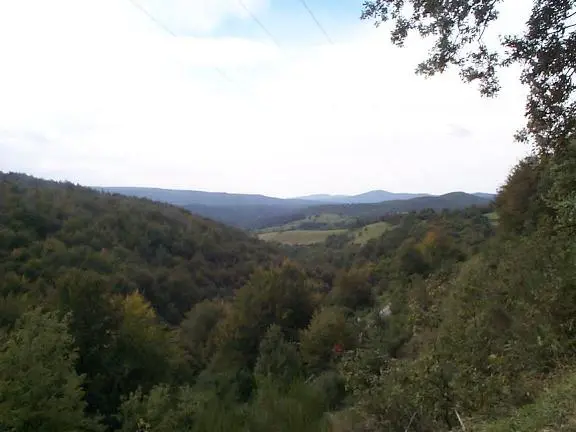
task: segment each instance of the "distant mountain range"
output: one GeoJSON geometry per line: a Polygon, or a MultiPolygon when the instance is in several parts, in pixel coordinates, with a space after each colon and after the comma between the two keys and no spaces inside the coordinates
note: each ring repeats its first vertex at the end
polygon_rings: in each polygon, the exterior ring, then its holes
{"type": "MultiPolygon", "coordinates": [[[[420,193],[396,193],[383,190],[375,190],[356,195],[340,195],[320,194],[304,196],[295,199],[310,201],[339,204],[355,204],[378,203],[397,200],[407,200],[415,198],[434,196],[430,194],[420,193]]],[[[491,200],[494,198],[495,194],[483,193],[473,193],[472,195],[491,200]]]]}
{"type": "Polygon", "coordinates": [[[352,204],[375,203],[396,200],[403,200],[426,196],[430,194],[406,193],[395,193],[382,190],[374,190],[368,192],[356,195],[332,195],[322,194],[299,197],[298,199],[316,201],[320,201],[334,203],[352,204]]]}
{"type": "Polygon", "coordinates": [[[221,192],[210,192],[190,190],[179,190],[155,188],[131,187],[98,187],[97,189],[112,193],[115,193],[149,199],[181,206],[188,205],[213,206],[265,206],[296,207],[309,206],[311,200],[301,199],[284,199],[255,194],[237,194],[221,192]]]}
{"type": "Polygon", "coordinates": [[[284,199],[254,194],[238,194],[207,192],[202,191],[131,187],[96,187],[98,190],[149,199],[181,206],[196,214],[244,229],[257,229],[316,214],[325,213],[337,213],[355,217],[378,217],[393,212],[417,211],[427,208],[438,210],[463,208],[473,206],[484,206],[489,204],[495,195],[482,193],[469,194],[462,192],[458,192],[437,196],[425,194],[395,193],[379,190],[372,191],[357,195],[312,195],[301,197],[284,199]]]}

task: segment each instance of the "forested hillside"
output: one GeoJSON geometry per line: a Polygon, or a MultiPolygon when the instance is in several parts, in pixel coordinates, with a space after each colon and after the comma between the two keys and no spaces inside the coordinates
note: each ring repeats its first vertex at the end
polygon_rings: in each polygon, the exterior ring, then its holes
{"type": "Polygon", "coordinates": [[[569,424],[572,388],[573,345],[576,311],[573,230],[559,187],[571,188],[576,150],[569,150],[564,158],[528,159],[513,172],[497,199],[498,227],[482,208],[389,215],[387,223],[394,227],[363,243],[352,243],[336,235],[315,246],[272,248],[235,230],[192,216],[179,208],[137,199],[99,193],[66,183],[46,182],[22,175],[4,174],[1,182],[2,270],[0,377],[0,425],[8,430],[237,431],[299,430],[404,431],[408,425],[415,430],[432,431],[458,429],[463,421],[472,430],[511,430],[533,430],[533,425],[569,424]],[[551,402],[558,415],[546,411],[551,402]]]}
{"type": "MultiPolygon", "coordinates": [[[[49,182],[18,174],[2,174],[0,185],[1,259],[1,283],[0,324],[4,330],[0,364],[1,407],[0,425],[11,430],[98,430],[241,430],[302,429],[314,431],[333,426],[326,413],[346,408],[345,374],[340,370],[341,360],[361,346],[366,319],[391,302],[393,280],[405,282],[411,276],[427,277],[439,268],[450,269],[473,254],[494,233],[491,223],[479,209],[461,212],[427,212],[390,216],[396,228],[362,246],[331,240],[314,248],[298,248],[280,251],[235,230],[188,214],[180,208],[145,200],[101,193],[67,183],[49,182]],[[25,391],[39,374],[46,375],[33,394],[25,391]],[[281,254],[293,261],[280,263],[281,254]]],[[[407,330],[400,325],[392,339],[399,337],[407,330]]]]}
{"type": "Polygon", "coordinates": [[[393,41],[400,45],[411,31],[434,38],[435,46],[418,71],[431,76],[451,65],[460,68],[464,80],[480,82],[482,92],[493,96],[499,88],[496,71],[517,61],[523,69],[522,80],[529,88],[526,129],[517,137],[532,144],[535,151],[513,169],[495,200],[493,213],[478,207],[437,211],[431,209],[386,215],[387,228],[365,241],[350,241],[349,232],[327,237],[325,241],[309,246],[269,246],[236,230],[193,216],[181,208],[139,199],[103,194],[67,183],[47,182],[18,174],[2,174],[0,186],[0,431],[244,432],[336,432],[417,431],[530,432],[576,431],[576,110],[574,1],[535,1],[524,35],[502,39],[506,49],[492,51],[481,41],[487,26],[498,18],[498,2],[457,0],[453,2],[374,0],[365,2],[363,17],[394,23],[393,41]]]}
{"type": "Polygon", "coordinates": [[[192,305],[203,299],[229,295],[246,280],[254,268],[273,259],[274,253],[272,249],[238,231],[192,215],[178,208],[145,200],[100,193],[67,183],[47,182],[23,175],[0,173],[0,271],[2,275],[0,286],[4,293],[34,293],[58,290],[61,284],[72,285],[86,278],[95,280],[117,294],[140,292],[167,322],[178,323],[192,305]]]}

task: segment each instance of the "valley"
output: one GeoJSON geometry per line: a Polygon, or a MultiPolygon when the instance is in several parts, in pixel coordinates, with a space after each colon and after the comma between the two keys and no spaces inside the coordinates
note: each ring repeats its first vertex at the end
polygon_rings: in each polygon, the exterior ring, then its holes
{"type": "Polygon", "coordinates": [[[362,0],[358,2],[294,1],[130,2],[0,2],[0,29],[9,43],[2,45],[0,139],[0,432],[576,432],[576,1],[362,0]],[[218,190],[267,191],[294,198],[129,185],[180,185],[218,190]],[[359,26],[358,17],[375,25],[375,30],[359,26]],[[326,193],[336,191],[366,191],[358,194],[326,193]],[[397,190],[370,190],[373,184],[397,190]],[[511,149],[513,139],[526,147],[511,149]],[[425,191],[453,191],[434,195],[425,191]]]}
{"type": "MultiPolygon", "coordinates": [[[[518,216],[513,189],[504,189],[495,201],[461,193],[368,204],[315,204],[280,216],[259,230],[240,230],[189,212],[184,204],[176,205],[81,187],[70,183],[47,181],[20,174],[0,174],[0,327],[8,329],[4,350],[0,350],[0,388],[14,388],[7,412],[46,403],[55,391],[67,393],[58,411],[67,413],[57,425],[73,414],[65,400],[76,400],[78,424],[91,424],[95,430],[125,430],[138,432],[141,420],[161,432],[196,424],[194,431],[233,430],[266,430],[297,421],[296,430],[325,431],[351,427],[359,408],[364,423],[379,417],[392,430],[402,431],[415,401],[429,413],[417,421],[445,431],[457,418],[437,402],[456,399],[469,404],[466,421],[485,432],[513,420],[495,414],[491,407],[503,400],[512,414],[517,404],[497,384],[473,397],[467,392],[481,382],[507,380],[522,392],[536,391],[554,377],[527,382],[515,374],[516,367],[538,374],[549,346],[532,343],[534,325],[564,348],[571,334],[568,326],[550,327],[549,317],[571,320],[572,306],[561,299],[569,298],[572,251],[562,237],[552,237],[545,227],[523,236],[511,236],[511,230],[529,220],[524,212],[518,216]],[[480,361],[489,364],[495,351],[503,367],[450,378],[453,387],[446,396],[434,395],[432,367],[449,353],[453,367],[466,368],[480,361]],[[26,377],[44,369],[82,383],[82,387],[59,387],[58,381],[45,381],[34,395],[19,390],[29,384],[26,377]],[[527,280],[537,284],[539,293],[563,292],[545,300],[546,315],[531,315],[544,304],[523,288],[527,280]],[[15,356],[37,359],[46,346],[64,353],[51,359],[13,363],[15,356]],[[538,271],[544,264],[553,275],[567,275],[561,284],[538,271]],[[483,332],[475,330],[474,314],[481,314],[483,332]],[[500,297],[516,299],[501,311],[500,297]],[[490,332],[491,348],[485,351],[485,332],[490,332]],[[281,413],[287,410],[293,418],[286,424],[281,413]],[[31,338],[29,346],[14,343],[22,338],[31,338]],[[164,407],[159,418],[155,412],[157,403],[164,407]],[[376,383],[364,380],[366,375],[378,378],[376,383]],[[494,319],[504,319],[496,331],[494,319]]],[[[552,421],[540,414],[548,396],[540,396],[517,413],[527,425],[552,421]]],[[[573,386],[556,386],[558,401],[573,393],[573,386]]],[[[0,411],[0,423],[12,425],[0,411]]],[[[32,413],[28,410],[20,411],[25,419],[32,413]]],[[[508,188],[514,188],[515,177],[511,177],[508,188]]]]}
{"type": "Polygon", "coordinates": [[[384,191],[374,191],[354,196],[340,196],[320,195],[290,199],[283,199],[257,195],[235,194],[196,191],[147,188],[108,187],[93,189],[124,195],[150,199],[180,206],[196,214],[213,219],[226,224],[249,230],[260,230],[277,226],[284,226],[307,218],[328,215],[335,215],[345,218],[377,219],[388,214],[423,210],[429,208],[436,210],[449,209],[460,209],[472,206],[488,206],[495,196],[484,193],[471,194],[457,192],[436,196],[421,194],[397,194],[384,191]]]}

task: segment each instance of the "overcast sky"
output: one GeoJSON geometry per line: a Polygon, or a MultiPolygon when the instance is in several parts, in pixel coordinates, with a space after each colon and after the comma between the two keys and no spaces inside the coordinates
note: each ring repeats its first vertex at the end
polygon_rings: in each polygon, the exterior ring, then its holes
{"type": "MultiPolygon", "coordinates": [[[[359,20],[362,0],[307,0],[331,39],[330,43],[298,0],[242,0],[273,36],[273,41],[243,9],[239,0],[135,0],[176,36],[170,36],[128,0],[0,0],[0,169],[100,186],[148,186],[289,196],[317,193],[358,193],[374,189],[407,192],[442,193],[455,190],[493,192],[505,180],[508,170],[528,149],[513,141],[513,132],[523,124],[524,93],[513,70],[504,75],[504,90],[498,99],[481,99],[474,86],[462,84],[454,72],[431,80],[413,75],[413,70],[426,51],[425,43],[415,39],[403,50],[390,45],[386,28],[375,29],[372,23],[359,20]]],[[[505,23],[508,29],[518,14],[512,14],[505,23]]]]}

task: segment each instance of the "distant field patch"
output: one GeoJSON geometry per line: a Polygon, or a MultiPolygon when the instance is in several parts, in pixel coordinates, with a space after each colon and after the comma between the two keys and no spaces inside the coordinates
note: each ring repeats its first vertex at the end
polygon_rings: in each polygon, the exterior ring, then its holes
{"type": "Polygon", "coordinates": [[[343,229],[343,225],[348,225],[354,222],[355,219],[353,218],[332,213],[322,213],[315,215],[309,216],[303,219],[290,222],[280,226],[269,227],[259,230],[260,233],[268,233],[284,231],[300,230],[321,231],[343,229]],[[314,227],[313,224],[318,224],[319,226],[314,227]]]}
{"type": "Polygon", "coordinates": [[[344,229],[338,229],[336,230],[303,230],[279,231],[260,233],[258,236],[261,240],[273,242],[278,242],[291,245],[306,245],[324,242],[329,236],[342,234],[348,231],[344,229]]]}
{"type": "Polygon", "coordinates": [[[393,226],[387,222],[378,222],[363,227],[357,230],[354,234],[355,234],[353,242],[357,244],[364,244],[370,240],[379,237],[386,232],[393,228],[393,226]]]}
{"type": "Polygon", "coordinates": [[[485,215],[490,221],[494,226],[497,226],[499,222],[499,215],[496,213],[498,212],[492,212],[485,215]]]}
{"type": "Polygon", "coordinates": [[[304,220],[307,221],[322,223],[336,223],[347,222],[351,218],[332,213],[322,213],[322,214],[310,216],[304,220]]]}

